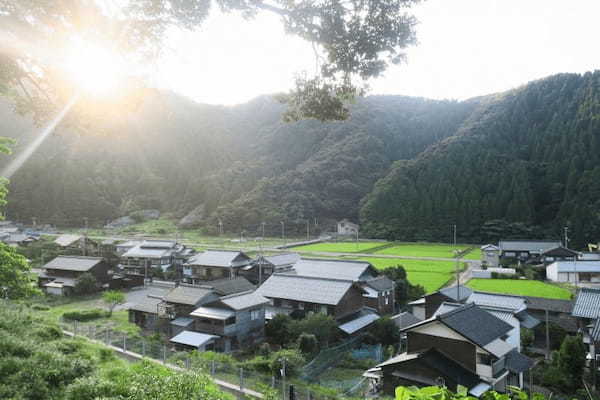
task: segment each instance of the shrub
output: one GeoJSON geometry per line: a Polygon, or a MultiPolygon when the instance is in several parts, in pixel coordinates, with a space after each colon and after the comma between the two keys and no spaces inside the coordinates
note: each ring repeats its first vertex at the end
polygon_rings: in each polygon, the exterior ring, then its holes
{"type": "Polygon", "coordinates": [[[76,280],[75,286],[73,290],[75,294],[80,295],[87,294],[95,292],[98,288],[98,283],[95,277],[90,273],[84,273],[76,280]]]}
{"type": "Polygon", "coordinates": [[[314,334],[302,333],[297,340],[298,348],[303,354],[308,355],[314,354],[319,350],[319,345],[316,337],[314,334]]]}
{"type": "Polygon", "coordinates": [[[115,355],[112,349],[106,348],[103,347],[98,350],[99,356],[99,360],[102,362],[110,361],[115,359],[115,355]]]}
{"type": "Polygon", "coordinates": [[[272,374],[280,377],[280,371],[283,366],[283,361],[285,358],[286,372],[286,376],[290,377],[295,376],[299,373],[301,367],[305,364],[305,360],[302,354],[298,350],[292,349],[286,349],[275,352],[271,355],[270,366],[272,374]]]}
{"type": "Polygon", "coordinates": [[[84,322],[92,320],[106,317],[107,313],[101,309],[92,309],[88,310],[79,310],[62,313],[64,314],[62,316],[64,320],[72,321],[84,322]]]}
{"type": "Polygon", "coordinates": [[[290,340],[291,331],[290,324],[292,323],[292,319],[288,315],[282,314],[278,314],[267,323],[265,327],[265,334],[267,339],[269,343],[276,344],[282,346],[286,345],[290,340]]]}
{"type": "Polygon", "coordinates": [[[269,357],[271,353],[271,349],[269,343],[265,343],[267,342],[261,344],[258,351],[259,355],[263,356],[264,357],[269,357]]]}
{"type": "Polygon", "coordinates": [[[46,305],[40,304],[34,304],[30,307],[34,310],[41,311],[46,311],[50,310],[50,307],[46,305]]]}
{"type": "Polygon", "coordinates": [[[524,328],[522,328],[520,333],[521,337],[521,342],[522,346],[524,349],[529,347],[533,344],[534,338],[534,334],[533,330],[524,328]]]}
{"type": "Polygon", "coordinates": [[[240,367],[245,368],[261,373],[266,374],[271,374],[271,361],[269,358],[262,356],[258,356],[253,358],[242,363],[240,367]]]}
{"type": "Polygon", "coordinates": [[[41,339],[49,341],[58,339],[62,337],[63,333],[59,327],[50,325],[40,327],[35,330],[35,335],[41,339]]]}

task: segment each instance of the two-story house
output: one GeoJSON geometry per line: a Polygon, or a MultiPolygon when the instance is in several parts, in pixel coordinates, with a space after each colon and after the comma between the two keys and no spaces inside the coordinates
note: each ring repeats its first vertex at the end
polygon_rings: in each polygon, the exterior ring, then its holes
{"type": "Polygon", "coordinates": [[[120,256],[120,268],[124,270],[126,275],[132,276],[149,277],[152,275],[152,268],[159,268],[163,271],[167,271],[170,267],[177,268],[182,264],[180,254],[186,251],[186,247],[174,241],[152,240],[147,240],[132,247],[120,256]]]}
{"type": "Polygon", "coordinates": [[[357,284],[348,280],[314,277],[286,274],[273,274],[257,291],[260,295],[268,299],[270,303],[267,309],[268,314],[267,318],[279,313],[303,315],[308,312],[322,313],[333,316],[337,320],[360,312],[364,305],[363,300],[364,290],[357,284]]]}
{"type": "Polygon", "coordinates": [[[597,346],[600,341],[600,288],[581,288],[578,293],[573,306],[572,312],[572,316],[576,318],[578,326],[578,330],[582,335],[584,343],[588,348],[588,359],[594,359],[598,360],[600,357],[600,348],[597,346]]]}
{"type": "Polygon", "coordinates": [[[256,284],[260,285],[274,273],[290,271],[300,259],[300,255],[296,253],[284,253],[267,256],[259,256],[253,261],[251,265],[243,268],[240,273],[250,281],[256,284]]]}
{"type": "Polygon", "coordinates": [[[43,270],[38,279],[38,283],[48,294],[61,295],[68,295],[72,293],[76,285],[77,281],[83,274],[88,273],[92,275],[96,280],[98,289],[109,282],[110,278],[110,267],[103,258],[97,257],[75,256],[58,256],[42,267],[43,270]]]}
{"type": "Polygon", "coordinates": [[[374,309],[378,314],[392,314],[395,309],[395,300],[394,283],[390,279],[380,276],[378,271],[370,263],[366,261],[319,259],[302,258],[296,262],[291,270],[282,272],[282,274],[310,277],[320,277],[324,278],[345,280],[353,282],[360,286],[363,290],[363,304],[374,309]]]}
{"type": "Polygon", "coordinates": [[[91,256],[98,255],[98,243],[95,241],[83,235],[71,234],[65,234],[57,237],[54,242],[63,252],[64,254],[71,255],[76,255],[91,256]]]}
{"type": "Polygon", "coordinates": [[[214,345],[216,349],[227,352],[249,345],[260,343],[264,338],[265,314],[265,306],[269,301],[254,290],[221,297],[217,300],[208,303],[195,309],[190,315],[193,320],[191,330],[205,334],[219,336],[214,345]]]}
{"type": "Polygon", "coordinates": [[[202,281],[207,281],[225,278],[234,278],[240,275],[240,271],[244,268],[250,266],[252,259],[244,253],[240,251],[218,250],[207,250],[190,258],[183,266],[183,280],[189,283],[196,283],[202,281]]]}
{"type": "Polygon", "coordinates": [[[460,385],[466,387],[470,395],[478,397],[489,390],[505,391],[508,385],[522,387],[522,374],[533,365],[531,360],[520,353],[518,347],[508,341],[509,334],[515,327],[474,304],[447,306],[443,303],[441,312],[432,317],[405,328],[407,350],[370,370],[370,374],[376,374],[381,381],[384,394],[393,395],[396,386],[414,386],[443,385],[454,391],[460,385]]]}

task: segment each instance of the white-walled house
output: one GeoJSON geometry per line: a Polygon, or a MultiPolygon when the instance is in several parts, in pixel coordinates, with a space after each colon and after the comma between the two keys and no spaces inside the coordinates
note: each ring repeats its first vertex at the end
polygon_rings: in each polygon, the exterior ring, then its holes
{"type": "Polygon", "coordinates": [[[585,283],[596,283],[600,284],[600,261],[556,261],[546,267],[546,276],[548,280],[556,282],[585,283]]]}
{"type": "Polygon", "coordinates": [[[356,236],[359,231],[359,225],[355,224],[345,218],[337,223],[337,234],[340,235],[351,235],[356,236]]]}

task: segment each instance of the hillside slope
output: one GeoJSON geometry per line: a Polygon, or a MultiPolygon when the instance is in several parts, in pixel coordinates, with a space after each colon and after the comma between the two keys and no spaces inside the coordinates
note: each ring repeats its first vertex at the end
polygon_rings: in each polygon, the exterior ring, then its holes
{"type": "Polygon", "coordinates": [[[589,241],[597,241],[600,230],[600,72],[581,74],[562,74],[536,81],[515,90],[486,98],[464,122],[455,135],[439,142],[413,160],[396,162],[365,200],[360,216],[369,235],[406,240],[448,240],[451,236],[451,224],[458,224],[459,239],[472,242],[496,241],[499,237],[561,237],[562,226],[569,225],[574,246],[582,246],[589,241]]]}

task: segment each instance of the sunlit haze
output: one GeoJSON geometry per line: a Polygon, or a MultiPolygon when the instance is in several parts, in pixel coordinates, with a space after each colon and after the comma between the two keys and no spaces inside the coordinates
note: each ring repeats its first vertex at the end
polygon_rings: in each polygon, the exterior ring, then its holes
{"type": "MultiPolygon", "coordinates": [[[[408,64],[390,68],[383,77],[371,82],[371,94],[400,94],[433,98],[453,98],[462,99],[505,90],[519,86],[529,81],[560,72],[582,72],[600,68],[600,54],[597,50],[597,40],[600,34],[597,18],[600,13],[600,2],[585,0],[562,1],[554,0],[429,0],[412,9],[421,22],[417,29],[419,45],[408,50],[408,64]]],[[[290,89],[295,73],[302,71],[313,72],[315,68],[312,47],[299,39],[285,35],[281,23],[274,15],[262,15],[248,22],[235,15],[213,16],[199,31],[189,33],[178,31],[171,32],[167,47],[152,76],[155,85],[173,90],[200,102],[219,104],[234,104],[247,101],[259,95],[290,89]]]]}

